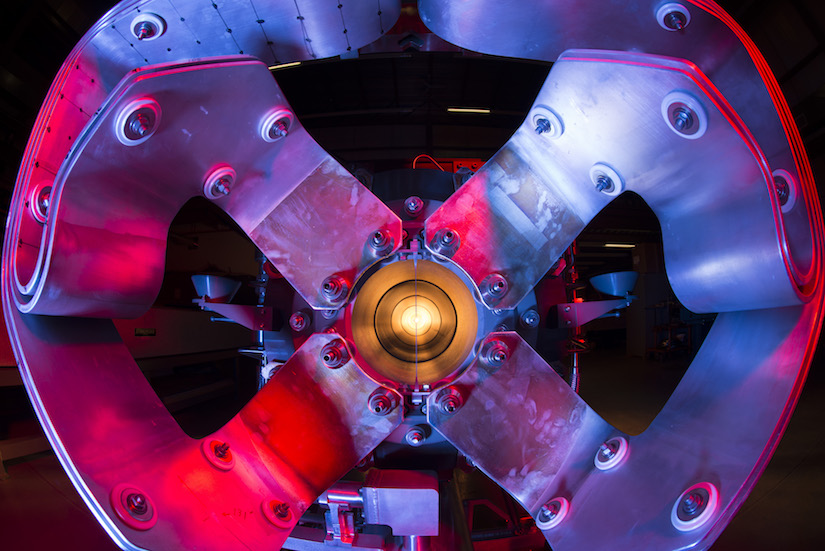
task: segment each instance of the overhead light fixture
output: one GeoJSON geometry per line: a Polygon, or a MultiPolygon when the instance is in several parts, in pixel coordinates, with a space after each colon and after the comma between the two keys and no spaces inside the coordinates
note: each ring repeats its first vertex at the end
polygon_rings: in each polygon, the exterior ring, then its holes
{"type": "Polygon", "coordinates": [[[271,71],[284,69],[294,67],[301,65],[301,61],[294,61],[296,62],[292,62],[286,63],[270,66],[267,68],[271,71]]]}
{"type": "Polygon", "coordinates": [[[604,246],[606,248],[613,248],[628,249],[635,248],[636,245],[631,243],[605,243],[604,246]]]}
{"type": "Polygon", "coordinates": [[[487,108],[481,108],[459,107],[448,107],[446,111],[453,113],[462,113],[485,114],[490,114],[491,110],[487,108]]]}

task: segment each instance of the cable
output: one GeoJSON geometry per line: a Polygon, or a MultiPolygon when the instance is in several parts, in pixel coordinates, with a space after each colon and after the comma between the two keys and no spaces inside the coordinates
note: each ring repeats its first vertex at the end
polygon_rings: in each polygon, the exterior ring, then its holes
{"type": "Polygon", "coordinates": [[[430,155],[426,154],[420,154],[413,160],[412,167],[414,169],[416,168],[416,164],[419,159],[423,157],[428,159],[430,161],[436,166],[443,172],[446,170],[433,158],[430,155]]]}

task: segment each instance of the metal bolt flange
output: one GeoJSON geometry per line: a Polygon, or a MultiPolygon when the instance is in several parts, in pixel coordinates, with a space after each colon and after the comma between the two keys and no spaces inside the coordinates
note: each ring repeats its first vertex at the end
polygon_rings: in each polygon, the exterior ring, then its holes
{"type": "Polygon", "coordinates": [[[444,256],[449,257],[453,256],[460,246],[460,236],[456,231],[449,228],[442,228],[436,232],[430,243],[430,249],[435,253],[444,256]]]}
{"type": "Polygon", "coordinates": [[[556,497],[543,504],[536,516],[536,525],[541,530],[548,530],[553,528],[562,522],[569,512],[570,508],[569,501],[563,497],[556,497]]]}
{"type": "Polygon", "coordinates": [[[377,230],[370,236],[369,245],[376,255],[382,256],[388,254],[393,249],[394,241],[388,230],[377,230]]]}
{"type": "Polygon", "coordinates": [[[673,132],[685,139],[697,139],[703,136],[707,128],[708,122],[707,112],[701,102],[694,96],[680,90],[675,90],[666,95],[661,106],[662,116],[673,132]]]}
{"type": "Polygon", "coordinates": [[[159,104],[151,98],[141,98],[132,101],[122,108],[114,122],[114,131],[118,139],[123,145],[134,146],[142,143],[149,139],[157,129],[160,123],[161,113],[159,104]]]}
{"type": "Polygon", "coordinates": [[[287,136],[292,125],[293,115],[291,111],[281,108],[276,108],[268,113],[262,120],[260,128],[260,136],[267,142],[275,142],[287,136]]]}
{"type": "Polygon", "coordinates": [[[594,461],[595,466],[600,470],[608,470],[613,468],[623,462],[627,455],[629,447],[627,439],[623,437],[619,436],[610,439],[601,444],[595,456],[594,461]]]}
{"type": "Polygon", "coordinates": [[[219,199],[229,195],[234,184],[236,176],[235,170],[229,166],[223,165],[215,168],[208,174],[204,182],[203,192],[206,197],[213,200],[219,199]]]}
{"type": "Polygon", "coordinates": [[[682,31],[687,27],[691,19],[690,13],[684,5],[674,2],[669,2],[660,6],[656,13],[657,20],[662,28],[669,31],[682,31]]]}
{"type": "Polygon", "coordinates": [[[51,185],[41,185],[34,190],[29,204],[31,212],[34,217],[39,223],[44,224],[48,217],[49,208],[51,203],[51,185]]]}
{"type": "Polygon", "coordinates": [[[404,211],[409,217],[414,218],[419,216],[423,211],[424,205],[424,201],[420,197],[416,196],[410,196],[405,200],[404,205],[404,211]]]}
{"type": "Polygon", "coordinates": [[[494,273],[485,277],[482,281],[480,287],[482,297],[488,305],[493,305],[498,303],[507,293],[509,286],[506,279],[500,274],[494,273]]]}
{"type": "Polygon", "coordinates": [[[481,357],[486,364],[493,367],[499,367],[509,358],[509,350],[506,344],[502,340],[494,339],[487,342],[482,348],[481,357]]]}
{"type": "Polygon", "coordinates": [[[325,366],[331,369],[336,369],[346,364],[349,359],[349,353],[344,343],[341,339],[335,339],[324,346],[321,351],[321,358],[325,366]]]}
{"type": "Polygon", "coordinates": [[[110,497],[110,503],[118,518],[129,527],[136,530],[148,530],[156,524],[157,518],[157,512],[153,503],[147,493],[136,487],[128,484],[119,484],[113,488],[110,497]]]}
{"type": "Polygon", "coordinates": [[[301,311],[297,311],[292,314],[289,319],[289,325],[292,330],[297,333],[303,332],[309,325],[310,321],[309,316],[305,312],[301,311]]]}
{"type": "Polygon", "coordinates": [[[222,471],[229,471],[235,466],[235,458],[228,443],[220,440],[209,438],[202,440],[202,452],[204,456],[211,465],[222,471]]]}
{"type": "Polygon", "coordinates": [[[540,316],[538,312],[534,309],[529,309],[522,313],[519,320],[521,325],[526,328],[535,328],[539,326],[540,320],[540,316]]]}
{"type": "Polygon", "coordinates": [[[275,500],[264,500],[261,505],[261,508],[265,518],[272,524],[278,528],[286,530],[291,528],[296,517],[288,503],[275,500]]]}
{"type": "Polygon", "coordinates": [[[368,408],[373,414],[381,416],[386,416],[396,407],[398,402],[396,397],[392,392],[387,389],[382,388],[375,391],[368,399],[368,408]]]}
{"type": "Polygon", "coordinates": [[[675,528],[684,532],[694,530],[702,526],[710,520],[718,507],[719,495],[716,486],[708,482],[702,482],[692,486],[683,492],[674,504],[671,516],[671,520],[675,528]]]}
{"type": "Polygon", "coordinates": [[[326,278],[323,282],[321,288],[322,295],[329,303],[336,304],[342,302],[347,296],[349,286],[347,281],[342,276],[334,275],[326,278]]]}
{"type": "Polygon", "coordinates": [[[405,440],[410,446],[417,447],[422,445],[425,441],[427,437],[425,429],[423,427],[415,426],[408,430],[405,436],[405,440]]]}
{"type": "Polygon", "coordinates": [[[148,41],[156,39],[162,35],[166,29],[166,24],[165,20],[156,14],[148,13],[141,13],[134,18],[131,23],[130,28],[132,34],[138,41],[148,41]]]}
{"type": "Polygon", "coordinates": [[[449,415],[455,414],[463,405],[463,398],[460,392],[454,387],[450,387],[441,391],[436,403],[438,410],[444,414],[449,415]]]}

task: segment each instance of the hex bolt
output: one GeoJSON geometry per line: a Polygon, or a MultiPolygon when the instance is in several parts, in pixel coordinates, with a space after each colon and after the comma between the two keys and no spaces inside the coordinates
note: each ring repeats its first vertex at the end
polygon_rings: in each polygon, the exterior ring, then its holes
{"type": "Polygon", "coordinates": [[[455,230],[448,228],[442,228],[436,232],[430,244],[430,249],[435,253],[444,256],[450,257],[454,255],[460,246],[460,236],[455,230]]]}
{"type": "Polygon", "coordinates": [[[529,309],[522,313],[520,317],[520,322],[524,328],[535,328],[539,326],[540,320],[540,316],[538,312],[534,309],[529,309]]]}
{"type": "Polygon", "coordinates": [[[679,106],[673,110],[672,120],[674,127],[681,132],[685,132],[691,129],[694,123],[694,119],[693,112],[688,108],[684,106],[679,106]]]}
{"type": "Polygon", "coordinates": [[[126,503],[128,510],[132,515],[137,517],[145,515],[149,511],[149,506],[144,495],[139,493],[130,493],[126,499],[126,503]]]}
{"type": "Polygon", "coordinates": [[[225,459],[228,455],[230,447],[229,443],[224,442],[214,447],[214,453],[217,458],[221,459],[225,459]]]}
{"type": "Polygon", "coordinates": [[[288,135],[290,120],[286,117],[281,117],[274,121],[270,126],[268,130],[268,135],[273,141],[287,136],[288,135]]]}
{"type": "Polygon", "coordinates": [[[130,113],[126,118],[123,128],[123,133],[126,138],[133,141],[141,140],[151,134],[156,123],[156,114],[150,107],[139,107],[130,113]]]}
{"type": "Polygon", "coordinates": [[[331,303],[339,303],[343,301],[346,296],[348,289],[348,283],[342,276],[334,275],[326,278],[322,284],[321,289],[323,296],[331,303]]]}
{"type": "Polygon", "coordinates": [[[448,389],[443,390],[438,399],[436,405],[441,412],[447,415],[453,415],[463,406],[463,399],[458,390],[453,387],[446,388],[448,389]]]}
{"type": "Polygon", "coordinates": [[[500,366],[508,359],[509,355],[507,346],[503,341],[495,339],[488,342],[484,345],[482,355],[486,363],[491,366],[496,367],[500,366]]]}
{"type": "Polygon", "coordinates": [[[508,291],[508,284],[505,278],[501,275],[497,273],[493,273],[484,278],[481,283],[482,297],[486,300],[488,304],[493,304],[499,302],[508,291]]]}
{"type": "Polygon", "coordinates": [[[535,132],[539,135],[547,132],[551,132],[553,129],[551,122],[547,118],[538,118],[535,122],[536,126],[535,127],[535,132]]]}
{"type": "Polygon", "coordinates": [[[681,31],[686,27],[687,23],[687,18],[684,13],[676,10],[671,11],[664,16],[664,22],[667,28],[677,31],[681,31]]]}
{"type": "Polygon", "coordinates": [[[374,414],[380,416],[385,416],[395,409],[396,401],[392,394],[387,389],[379,389],[371,395],[368,401],[368,409],[374,414]]]}
{"type": "Polygon", "coordinates": [[[297,311],[292,314],[289,319],[289,325],[292,330],[298,333],[302,332],[308,327],[309,323],[308,317],[305,313],[301,311],[297,311]]]}
{"type": "Polygon", "coordinates": [[[544,522],[548,522],[553,520],[557,516],[560,511],[561,507],[559,501],[555,500],[542,505],[539,515],[539,519],[544,522]]]}
{"type": "Polygon", "coordinates": [[[537,527],[541,530],[548,530],[558,525],[566,516],[569,513],[570,507],[569,501],[563,497],[556,497],[543,504],[536,517],[536,521],[537,527]]]}
{"type": "Polygon", "coordinates": [[[693,517],[697,516],[702,508],[703,510],[706,503],[705,498],[698,492],[691,492],[682,500],[681,507],[681,511],[685,513],[688,516],[693,517]]]}
{"type": "Polygon", "coordinates": [[[212,193],[215,195],[222,195],[227,196],[230,194],[232,181],[228,176],[223,176],[215,181],[212,185],[212,193]]]}
{"type": "Polygon", "coordinates": [[[409,217],[414,218],[418,216],[423,212],[424,202],[420,197],[416,196],[410,196],[405,200],[404,205],[404,211],[409,217]]]}
{"type": "Polygon", "coordinates": [[[336,339],[326,344],[321,351],[321,359],[326,366],[331,369],[336,369],[346,364],[349,359],[349,353],[341,339],[336,339]]]}
{"type": "Polygon", "coordinates": [[[426,435],[423,429],[417,426],[410,429],[405,436],[406,441],[410,446],[417,447],[423,444],[426,439],[426,435]]]}
{"type": "Polygon", "coordinates": [[[148,21],[142,21],[134,28],[138,40],[142,40],[151,38],[156,35],[158,30],[157,26],[152,23],[148,21]]]}
{"type": "Polygon", "coordinates": [[[273,507],[273,511],[278,518],[282,519],[286,519],[290,517],[290,508],[288,504],[284,502],[282,502],[273,507]]]}
{"type": "Polygon", "coordinates": [[[786,179],[779,175],[774,175],[774,185],[776,193],[780,206],[785,206],[790,198],[790,187],[786,179]]]}
{"type": "Polygon", "coordinates": [[[600,444],[600,449],[599,454],[607,460],[612,459],[616,454],[616,450],[607,442],[600,444]]]}
{"type": "Polygon", "coordinates": [[[605,175],[599,175],[596,180],[595,187],[598,192],[608,193],[614,190],[614,184],[611,178],[605,175]]]}
{"type": "Polygon", "coordinates": [[[384,230],[376,230],[371,236],[369,240],[369,245],[377,255],[384,255],[390,252],[393,247],[393,240],[388,231],[384,230]]]}

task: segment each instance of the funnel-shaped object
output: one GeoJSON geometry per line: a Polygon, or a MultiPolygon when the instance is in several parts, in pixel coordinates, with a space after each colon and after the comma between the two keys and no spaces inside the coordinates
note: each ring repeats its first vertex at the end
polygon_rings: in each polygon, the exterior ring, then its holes
{"type": "Polygon", "coordinates": [[[634,271],[625,271],[623,272],[616,272],[599,275],[590,278],[590,282],[596,290],[604,294],[614,296],[624,296],[632,291],[638,277],[638,273],[634,271]]]}
{"type": "Polygon", "coordinates": [[[208,297],[210,302],[221,302],[226,303],[230,302],[241,285],[241,283],[232,279],[224,277],[212,275],[204,275],[203,274],[190,276],[199,297],[208,297]]]}

